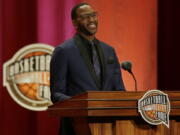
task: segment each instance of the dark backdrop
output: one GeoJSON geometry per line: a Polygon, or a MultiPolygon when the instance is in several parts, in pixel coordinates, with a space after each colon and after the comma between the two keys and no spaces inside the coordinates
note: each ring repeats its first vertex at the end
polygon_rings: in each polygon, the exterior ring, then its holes
{"type": "Polygon", "coordinates": [[[180,33],[179,35],[180,29],[180,4],[179,0],[159,0],[159,6],[158,10],[159,14],[158,19],[159,20],[158,27],[158,77],[158,88],[162,90],[180,90],[180,78],[179,80],[180,74],[180,33]]]}

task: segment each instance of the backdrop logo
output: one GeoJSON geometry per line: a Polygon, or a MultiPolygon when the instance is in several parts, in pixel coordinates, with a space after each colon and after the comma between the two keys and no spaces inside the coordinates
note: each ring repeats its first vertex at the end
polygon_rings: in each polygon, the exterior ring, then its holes
{"type": "Polygon", "coordinates": [[[7,89],[10,95],[18,104],[27,109],[39,111],[44,110],[46,110],[48,106],[52,104],[50,100],[50,65],[51,55],[54,48],[48,45],[37,43],[35,44],[31,44],[21,49],[8,61],[3,65],[3,83],[4,85],[7,89]]]}
{"type": "Polygon", "coordinates": [[[168,97],[168,95],[158,90],[151,90],[146,93],[145,94],[138,102],[138,109],[140,113],[144,120],[153,125],[158,125],[162,123],[169,127],[169,121],[170,103],[168,97]]]}

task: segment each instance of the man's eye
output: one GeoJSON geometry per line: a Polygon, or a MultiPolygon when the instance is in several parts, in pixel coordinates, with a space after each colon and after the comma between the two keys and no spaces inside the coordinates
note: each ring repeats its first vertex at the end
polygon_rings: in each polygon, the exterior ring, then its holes
{"type": "Polygon", "coordinates": [[[83,19],[89,19],[91,17],[95,18],[96,16],[97,18],[97,13],[96,12],[94,13],[86,14],[79,16],[83,19]]]}
{"type": "Polygon", "coordinates": [[[83,15],[82,18],[89,18],[91,16],[87,14],[88,15],[83,15]]]}

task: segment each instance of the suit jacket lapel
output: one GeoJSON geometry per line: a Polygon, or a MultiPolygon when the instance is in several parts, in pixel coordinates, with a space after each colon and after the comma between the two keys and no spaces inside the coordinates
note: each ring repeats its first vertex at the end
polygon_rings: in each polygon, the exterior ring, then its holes
{"type": "Polygon", "coordinates": [[[90,58],[88,54],[87,56],[87,52],[85,46],[84,47],[83,43],[78,35],[76,35],[75,34],[74,39],[76,45],[80,51],[81,56],[83,57],[84,61],[86,64],[90,73],[91,73],[91,75],[93,78],[98,88],[100,88],[100,81],[98,79],[94,70],[94,68],[91,62],[91,58],[90,58]]]}
{"type": "Polygon", "coordinates": [[[95,44],[97,44],[97,48],[100,58],[101,68],[102,66],[101,70],[102,76],[101,75],[102,79],[101,77],[102,82],[102,86],[101,90],[103,87],[105,82],[106,74],[106,67],[104,55],[103,50],[101,46],[100,41],[96,40],[95,39],[95,44]]]}

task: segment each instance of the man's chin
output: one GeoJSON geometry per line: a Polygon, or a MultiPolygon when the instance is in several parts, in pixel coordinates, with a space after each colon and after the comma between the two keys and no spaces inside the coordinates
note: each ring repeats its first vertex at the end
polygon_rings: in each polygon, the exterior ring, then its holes
{"type": "Polygon", "coordinates": [[[97,31],[96,30],[92,31],[89,30],[87,33],[89,36],[95,35],[97,31]]]}
{"type": "Polygon", "coordinates": [[[78,31],[81,33],[82,33],[87,36],[92,36],[96,34],[97,30],[91,30],[85,29],[87,30],[83,29],[78,31]]]}

